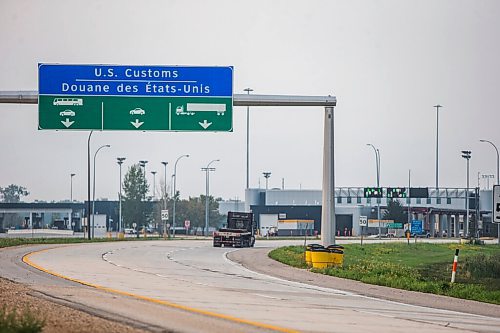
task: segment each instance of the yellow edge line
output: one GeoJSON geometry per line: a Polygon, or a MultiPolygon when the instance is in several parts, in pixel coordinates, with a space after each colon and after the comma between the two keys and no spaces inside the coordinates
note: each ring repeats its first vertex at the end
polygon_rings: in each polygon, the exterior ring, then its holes
{"type": "Polygon", "coordinates": [[[44,268],[32,262],[30,258],[32,255],[54,249],[55,248],[45,249],[31,252],[23,256],[22,261],[32,267],[46,273],[63,279],[108,292],[130,297],[182,310],[190,312],[226,320],[235,322],[241,324],[245,324],[261,328],[263,328],[286,333],[298,333],[299,331],[272,325],[252,321],[210,311],[207,311],[178,304],[144,296],[131,293],[110,288],[94,284],[62,275],[44,268]]]}

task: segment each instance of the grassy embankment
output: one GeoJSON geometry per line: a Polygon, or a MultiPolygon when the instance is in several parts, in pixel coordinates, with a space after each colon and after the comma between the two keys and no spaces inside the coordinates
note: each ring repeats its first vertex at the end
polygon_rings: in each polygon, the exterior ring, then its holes
{"type": "MultiPolygon", "coordinates": [[[[361,281],[365,283],[380,285],[402,289],[443,295],[492,303],[500,305],[500,247],[496,245],[483,246],[450,244],[431,244],[427,243],[409,244],[401,243],[397,244],[372,244],[361,246],[357,244],[345,245],[344,263],[343,268],[312,269],[312,271],[333,276],[361,281]],[[450,283],[452,264],[456,247],[460,249],[460,253],[456,280],[455,284],[450,283]]],[[[306,269],[303,246],[290,246],[273,250],[269,255],[273,259],[295,267],[306,269]]]]}
{"type": "MultiPolygon", "coordinates": [[[[121,241],[138,241],[159,240],[164,238],[158,237],[148,237],[144,238],[141,234],[140,238],[132,237],[128,237],[123,239],[111,238],[97,238],[90,240],[82,238],[0,238],[0,248],[23,245],[44,244],[61,244],[84,243],[104,242],[121,241]]],[[[180,237],[175,239],[181,239],[180,237]]]]}

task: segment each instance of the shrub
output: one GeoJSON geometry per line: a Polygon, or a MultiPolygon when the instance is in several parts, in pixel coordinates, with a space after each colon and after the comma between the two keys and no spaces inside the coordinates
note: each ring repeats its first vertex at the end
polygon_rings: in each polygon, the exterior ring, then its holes
{"type": "Polygon", "coordinates": [[[487,255],[482,253],[469,257],[465,258],[463,266],[464,273],[474,279],[489,278],[498,278],[500,275],[500,252],[487,255]]]}
{"type": "Polygon", "coordinates": [[[41,332],[44,325],[44,321],[38,319],[27,309],[20,313],[15,310],[9,311],[5,308],[0,309],[0,332],[5,333],[36,333],[41,332]]]}

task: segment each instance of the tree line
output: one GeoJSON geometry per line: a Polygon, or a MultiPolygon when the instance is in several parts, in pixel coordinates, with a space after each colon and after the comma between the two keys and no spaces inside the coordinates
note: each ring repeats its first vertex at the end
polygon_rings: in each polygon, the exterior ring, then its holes
{"type": "MultiPolygon", "coordinates": [[[[161,210],[168,209],[169,213],[169,219],[168,223],[172,224],[172,210],[174,199],[176,199],[176,227],[180,227],[184,226],[184,221],[189,219],[191,228],[195,228],[199,227],[204,228],[205,224],[205,195],[201,195],[197,197],[191,197],[181,201],[179,190],[173,197],[166,192],[164,186],[161,190],[161,197],[159,201],[153,201],[153,198],[146,196],[150,188],[142,168],[137,164],[129,167],[127,172],[124,177],[123,186],[122,209],[122,216],[124,227],[132,228],[133,223],[136,223],[137,228],[146,227],[150,225],[157,225],[161,228],[162,223],[161,218],[161,210]]],[[[224,222],[225,216],[219,214],[218,210],[219,202],[223,200],[209,195],[209,216],[210,226],[214,227],[218,226],[224,222]]]]}

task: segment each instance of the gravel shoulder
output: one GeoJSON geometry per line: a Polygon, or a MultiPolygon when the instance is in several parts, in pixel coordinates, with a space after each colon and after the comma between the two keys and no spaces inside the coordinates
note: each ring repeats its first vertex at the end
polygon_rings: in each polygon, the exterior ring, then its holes
{"type": "Polygon", "coordinates": [[[34,291],[25,285],[2,278],[0,278],[0,308],[4,308],[9,312],[15,309],[18,313],[27,310],[37,318],[45,321],[43,332],[47,333],[70,332],[97,332],[118,333],[122,332],[127,333],[141,333],[146,331],[108,320],[65,306],[56,303],[42,297],[44,296],[34,291]]]}
{"type": "Polygon", "coordinates": [[[500,305],[491,304],[474,301],[418,292],[409,291],[374,285],[367,284],[357,281],[334,277],[311,272],[309,270],[294,268],[276,261],[268,257],[268,253],[274,248],[248,248],[228,253],[227,257],[231,260],[240,264],[246,268],[256,272],[269,275],[283,279],[298,282],[350,292],[360,295],[408,304],[468,313],[493,317],[500,317],[500,305]]]}

